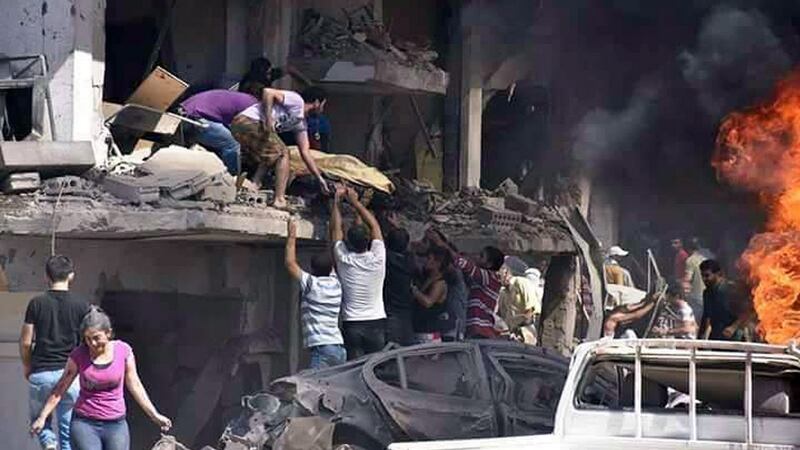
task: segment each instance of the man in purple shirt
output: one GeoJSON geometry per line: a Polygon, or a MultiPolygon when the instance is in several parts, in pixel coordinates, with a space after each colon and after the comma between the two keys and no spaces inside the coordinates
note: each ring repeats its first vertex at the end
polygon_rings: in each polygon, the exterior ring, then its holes
{"type": "Polygon", "coordinates": [[[196,127],[196,136],[199,143],[216,153],[224,163],[229,172],[233,175],[237,175],[240,170],[240,145],[230,132],[229,127],[234,116],[258,102],[257,98],[247,93],[220,89],[216,89],[199,93],[185,100],[181,105],[185,115],[202,123],[203,127],[196,127]]]}

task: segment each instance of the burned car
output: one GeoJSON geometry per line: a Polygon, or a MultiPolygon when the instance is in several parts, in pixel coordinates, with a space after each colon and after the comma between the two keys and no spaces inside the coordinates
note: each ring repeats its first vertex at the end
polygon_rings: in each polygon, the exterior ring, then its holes
{"type": "Polygon", "coordinates": [[[392,442],[525,435],[547,433],[553,429],[555,409],[568,372],[568,359],[547,350],[513,342],[486,340],[428,344],[386,350],[336,367],[306,371],[274,381],[267,392],[245,397],[243,401],[244,410],[240,417],[229,424],[221,438],[220,449],[229,450],[313,448],[317,449],[346,448],[382,449],[392,442]]]}

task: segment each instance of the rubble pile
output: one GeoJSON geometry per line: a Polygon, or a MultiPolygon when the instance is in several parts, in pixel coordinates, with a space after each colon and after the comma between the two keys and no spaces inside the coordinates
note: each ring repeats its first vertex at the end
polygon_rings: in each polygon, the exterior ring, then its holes
{"type": "Polygon", "coordinates": [[[407,221],[433,224],[449,235],[455,236],[478,233],[489,236],[502,236],[505,241],[526,241],[545,237],[549,239],[570,241],[569,231],[557,211],[552,207],[520,195],[516,186],[512,181],[507,180],[496,190],[468,189],[449,195],[439,192],[427,185],[411,180],[393,180],[397,190],[393,208],[407,221]]]}
{"type": "Polygon", "coordinates": [[[346,57],[358,59],[359,55],[377,57],[405,65],[421,67],[431,70],[437,70],[433,63],[439,57],[438,53],[430,48],[430,43],[399,42],[395,43],[381,21],[374,18],[372,10],[369,6],[363,6],[352,12],[344,11],[346,23],[308,8],[304,13],[303,25],[298,39],[303,57],[319,56],[339,58],[346,57]]]}

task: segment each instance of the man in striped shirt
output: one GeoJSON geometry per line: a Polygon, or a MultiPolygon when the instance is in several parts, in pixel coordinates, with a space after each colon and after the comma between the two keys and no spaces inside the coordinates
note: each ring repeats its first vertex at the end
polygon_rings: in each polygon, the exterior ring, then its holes
{"type": "Polygon", "coordinates": [[[447,243],[439,231],[430,230],[426,235],[432,244],[449,250],[457,268],[462,271],[469,290],[466,319],[466,338],[497,338],[495,327],[495,312],[502,285],[498,272],[503,265],[505,256],[497,247],[488,246],[484,247],[477,261],[473,262],[461,255],[448,243],[447,243]]]}
{"type": "Polygon", "coordinates": [[[324,252],[317,255],[311,260],[311,274],[302,270],[296,260],[296,224],[290,219],[288,223],[285,262],[286,267],[291,277],[300,282],[301,306],[301,320],[305,347],[309,349],[311,356],[310,368],[314,369],[338,365],[346,362],[346,353],[341,332],[338,326],[338,319],[342,298],[341,284],[333,271],[333,261],[329,252],[324,252]]]}

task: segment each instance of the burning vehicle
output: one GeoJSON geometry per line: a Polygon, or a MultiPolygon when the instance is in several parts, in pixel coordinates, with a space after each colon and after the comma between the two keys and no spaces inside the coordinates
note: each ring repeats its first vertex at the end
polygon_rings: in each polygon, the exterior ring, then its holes
{"type": "Polygon", "coordinates": [[[553,429],[555,411],[568,371],[568,359],[547,350],[513,342],[487,340],[421,345],[384,351],[332,368],[306,371],[274,381],[267,392],[243,397],[243,413],[228,425],[218,446],[223,450],[276,449],[385,448],[390,442],[442,439],[511,436],[547,433],[553,429]]]}

